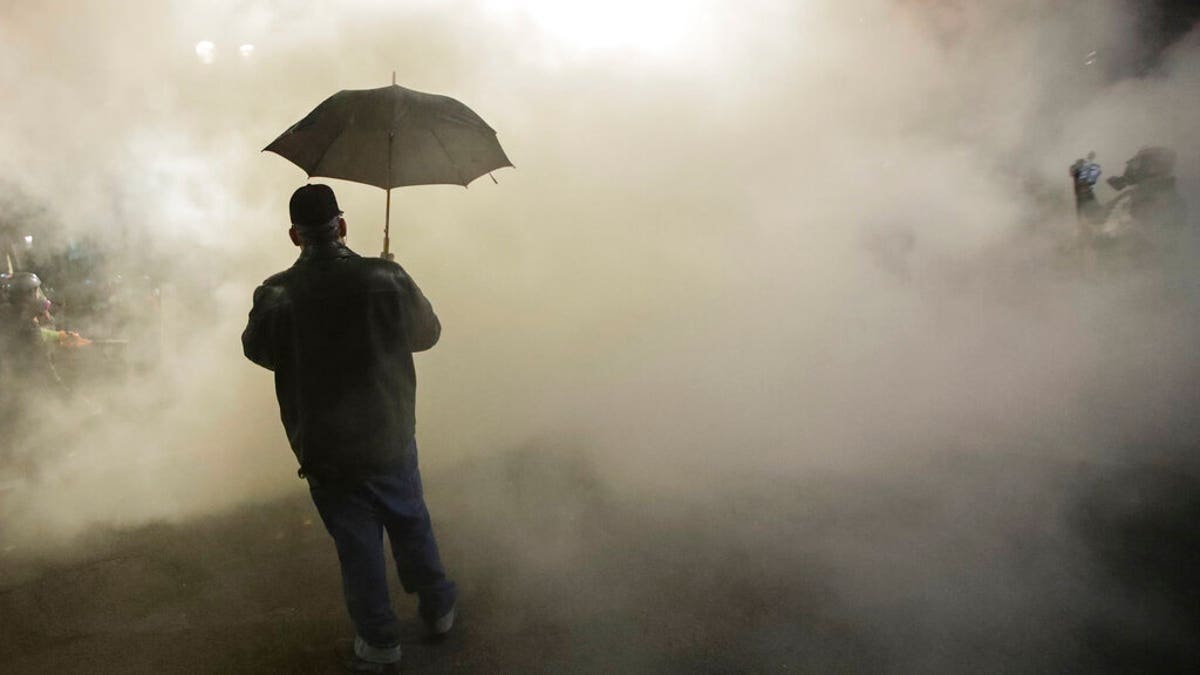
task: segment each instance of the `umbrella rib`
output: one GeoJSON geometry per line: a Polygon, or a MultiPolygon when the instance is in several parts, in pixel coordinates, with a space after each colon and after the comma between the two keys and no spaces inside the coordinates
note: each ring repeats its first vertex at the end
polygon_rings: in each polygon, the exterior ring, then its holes
{"type": "Polygon", "coordinates": [[[348,129],[348,126],[342,126],[337,135],[325,146],[316,162],[313,163],[313,172],[308,174],[310,178],[319,175],[314,172],[316,172],[330,150],[337,141],[345,134],[348,129]]]}
{"type": "Polygon", "coordinates": [[[467,182],[464,178],[462,171],[453,158],[435,129],[431,127],[429,130],[446,156],[450,164],[455,170],[464,188],[467,184],[467,182]]]}

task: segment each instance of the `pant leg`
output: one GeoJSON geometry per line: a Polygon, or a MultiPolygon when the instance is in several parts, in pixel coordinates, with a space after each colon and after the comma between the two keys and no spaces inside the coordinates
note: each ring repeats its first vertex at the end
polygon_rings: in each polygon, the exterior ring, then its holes
{"type": "Polygon", "coordinates": [[[386,563],[383,551],[383,526],[369,493],[364,485],[340,486],[322,484],[311,487],[311,495],[324,524],[334,540],[340,563],[345,599],[349,613],[359,636],[372,647],[389,648],[400,643],[399,625],[389,599],[386,576],[386,563]]]}
{"type": "Polygon", "coordinates": [[[452,608],[456,600],[456,586],[446,575],[441,561],[430,518],[424,499],[419,470],[414,461],[413,466],[395,475],[372,480],[381,508],[381,520],[388,534],[399,578],[405,591],[418,594],[420,616],[429,621],[437,619],[452,608]]]}

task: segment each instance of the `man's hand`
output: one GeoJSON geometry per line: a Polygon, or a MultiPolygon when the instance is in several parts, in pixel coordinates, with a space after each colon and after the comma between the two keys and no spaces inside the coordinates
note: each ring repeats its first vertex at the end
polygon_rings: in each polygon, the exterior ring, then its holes
{"type": "Polygon", "coordinates": [[[82,337],[76,332],[61,330],[58,333],[58,344],[60,347],[75,348],[91,345],[92,341],[82,337]]]}

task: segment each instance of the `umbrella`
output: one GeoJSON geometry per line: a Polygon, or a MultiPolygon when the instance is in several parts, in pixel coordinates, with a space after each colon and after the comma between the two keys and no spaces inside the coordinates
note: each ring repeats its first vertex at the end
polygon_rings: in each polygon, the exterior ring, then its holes
{"type": "Polygon", "coordinates": [[[420,92],[396,85],[391,86],[364,90],[343,90],[329,97],[265,148],[295,163],[311,177],[329,177],[372,185],[387,190],[383,256],[390,259],[390,192],[392,188],[411,185],[452,184],[466,186],[473,180],[497,168],[513,166],[496,139],[496,132],[468,107],[453,98],[420,92]]]}

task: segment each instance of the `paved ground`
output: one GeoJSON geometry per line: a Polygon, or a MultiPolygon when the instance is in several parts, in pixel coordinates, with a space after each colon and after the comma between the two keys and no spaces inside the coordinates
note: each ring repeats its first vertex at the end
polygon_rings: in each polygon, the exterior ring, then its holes
{"type": "MultiPolygon", "coordinates": [[[[1156,672],[1193,672],[1200,663],[1200,476],[1188,450],[1136,463],[1039,465],[1035,460],[928,459],[906,470],[854,477],[733,481],[705,495],[652,502],[620,497],[599,482],[589,463],[566,451],[527,451],[426,477],[444,555],[462,588],[461,619],[451,638],[433,645],[422,640],[415,620],[407,624],[403,670],[410,672],[1156,672]]],[[[193,522],[91,533],[80,550],[48,558],[6,553],[0,573],[0,673],[339,673],[332,644],[351,632],[341,604],[334,551],[304,493],[193,522]]],[[[415,603],[400,595],[399,611],[412,617],[415,603]]]]}

